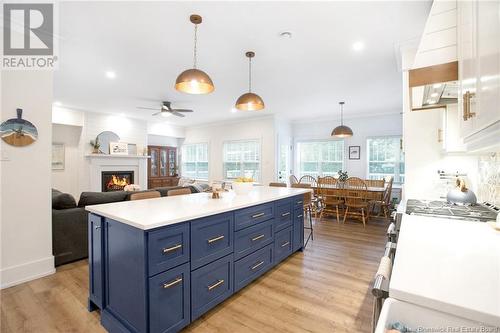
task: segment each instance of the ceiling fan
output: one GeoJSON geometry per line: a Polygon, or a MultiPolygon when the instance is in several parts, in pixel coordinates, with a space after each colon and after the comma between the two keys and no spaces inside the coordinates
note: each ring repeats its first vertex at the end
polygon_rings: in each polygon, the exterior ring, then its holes
{"type": "MultiPolygon", "coordinates": [[[[174,115],[180,117],[184,117],[186,116],[182,113],[193,112],[193,110],[185,109],[173,109],[171,106],[171,102],[167,101],[163,101],[161,105],[160,111],[157,112],[152,114],[153,116],[160,115],[164,117],[169,117],[167,116],[174,115]]],[[[136,107],[139,109],[153,110],[157,111],[158,109],[159,108],[140,107],[136,107]]]]}

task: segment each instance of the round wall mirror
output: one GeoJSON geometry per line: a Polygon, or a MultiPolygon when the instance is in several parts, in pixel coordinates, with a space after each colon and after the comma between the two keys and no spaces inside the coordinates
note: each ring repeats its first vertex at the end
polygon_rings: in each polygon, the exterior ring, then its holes
{"type": "Polygon", "coordinates": [[[111,131],[104,131],[97,135],[97,138],[100,144],[100,151],[104,154],[110,154],[110,142],[119,142],[120,138],[117,134],[111,131]]]}

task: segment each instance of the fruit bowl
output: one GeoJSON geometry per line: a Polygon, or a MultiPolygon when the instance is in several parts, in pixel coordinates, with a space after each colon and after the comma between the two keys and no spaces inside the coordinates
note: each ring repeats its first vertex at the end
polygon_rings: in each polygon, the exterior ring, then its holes
{"type": "Polygon", "coordinates": [[[236,195],[245,195],[249,193],[252,190],[253,186],[253,181],[240,181],[238,180],[232,183],[232,187],[236,195]]]}

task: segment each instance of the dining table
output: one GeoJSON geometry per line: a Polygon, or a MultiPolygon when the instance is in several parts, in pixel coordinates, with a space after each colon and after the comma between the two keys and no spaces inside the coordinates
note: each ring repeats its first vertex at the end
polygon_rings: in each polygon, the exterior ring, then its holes
{"type": "MultiPolygon", "coordinates": [[[[316,196],[322,193],[328,195],[333,195],[342,196],[342,191],[351,189],[348,187],[341,187],[334,185],[324,185],[320,186],[316,184],[312,187],[316,196]]],[[[387,188],[388,184],[386,184],[382,187],[367,187],[366,192],[366,200],[372,200],[383,201],[384,194],[387,188]]],[[[351,188],[357,190],[360,188],[351,188]]]]}

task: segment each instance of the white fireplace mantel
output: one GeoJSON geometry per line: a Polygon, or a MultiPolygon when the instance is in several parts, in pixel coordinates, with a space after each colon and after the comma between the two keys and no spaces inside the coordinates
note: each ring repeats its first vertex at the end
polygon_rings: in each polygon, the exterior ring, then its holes
{"type": "Polygon", "coordinates": [[[141,190],[147,189],[147,165],[149,156],[123,155],[92,154],[86,155],[88,161],[90,181],[90,191],[101,192],[101,175],[103,171],[134,171],[134,183],[140,186],[141,190]]]}

